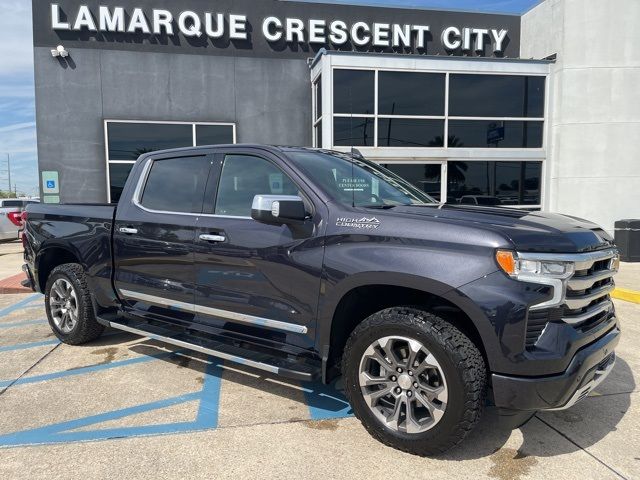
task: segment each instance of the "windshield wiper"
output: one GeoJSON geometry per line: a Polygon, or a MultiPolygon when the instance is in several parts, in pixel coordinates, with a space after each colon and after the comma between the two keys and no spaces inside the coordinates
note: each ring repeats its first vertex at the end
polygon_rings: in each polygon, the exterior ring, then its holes
{"type": "Polygon", "coordinates": [[[359,207],[371,209],[390,209],[399,206],[403,206],[401,205],[393,205],[385,204],[381,205],[377,204],[371,204],[367,205],[358,205],[359,207]]]}

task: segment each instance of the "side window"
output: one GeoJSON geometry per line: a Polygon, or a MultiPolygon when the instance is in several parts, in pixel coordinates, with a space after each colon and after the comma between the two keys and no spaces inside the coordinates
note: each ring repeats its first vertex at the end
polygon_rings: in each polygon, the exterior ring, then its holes
{"type": "Polygon", "coordinates": [[[288,195],[299,195],[298,189],[292,180],[276,166],[262,158],[245,155],[226,155],[224,161],[218,188],[215,210],[215,214],[235,216],[250,216],[254,196],[259,194],[288,195]]]}
{"type": "Polygon", "coordinates": [[[140,203],[146,208],[161,211],[191,213],[201,213],[206,183],[210,166],[210,162],[206,156],[197,156],[155,160],[148,175],[140,203]]]}

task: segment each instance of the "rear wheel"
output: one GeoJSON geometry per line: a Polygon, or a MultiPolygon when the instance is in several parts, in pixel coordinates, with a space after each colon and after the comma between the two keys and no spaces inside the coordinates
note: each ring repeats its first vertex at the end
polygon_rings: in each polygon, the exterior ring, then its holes
{"type": "Polygon", "coordinates": [[[354,330],[346,345],[343,358],[343,372],[345,379],[345,391],[356,415],[372,435],[389,446],[415,454],[430,455],[441,453],[461,442],[477,422],[483,409],[486,386],[486,370],[482,355],[471,341],[460,331],[438,316],[413,308],[391,308],[377,313],[367,318],[354,330]]]}
{"type": "Polygon", "coordinates": [[[75,345],[85,343],[99,337],[104,330],[104,326],[97,322],[91,301],[91,295],[87,285],[84,271],[79,264],[64,264],[55,268],[51,273],[47,281],[45,289],[45,305],[49,323],[54,333],[62,342],[75,345]]]}

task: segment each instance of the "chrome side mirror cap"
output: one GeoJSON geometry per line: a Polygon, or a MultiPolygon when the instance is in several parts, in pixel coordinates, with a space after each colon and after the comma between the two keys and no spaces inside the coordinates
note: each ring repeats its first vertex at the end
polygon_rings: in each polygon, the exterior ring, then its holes
{"type": "Polygon", "coordinates": [[[253,200],[251,212],[251,217],[255,220],[267,223],[285,224],[301,222],[305,220],[308,216],[304,202],[299,196],[287,195],[255,195],[253,200]]]}

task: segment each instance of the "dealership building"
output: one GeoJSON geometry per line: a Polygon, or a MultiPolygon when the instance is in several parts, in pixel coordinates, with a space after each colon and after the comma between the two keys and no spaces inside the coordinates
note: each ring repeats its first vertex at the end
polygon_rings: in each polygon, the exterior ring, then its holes
{"type": "Polygon", "coordinates": [[[258,143],[312,146],[347,151],[355,146],[364,156],[393,170],[441,202],[470,204],[494,204],[559,212],[593,220],[612,233],[615,220],[640,216],[640,28],[640,1],[546,0],[521,16],[274,0],[59,0],[55,2],[33,0],[33,16],[38,153],[42,199],[51,202],[116,202],[133,163],[142,152],[175,147],[227,143],[258,143]]]}

